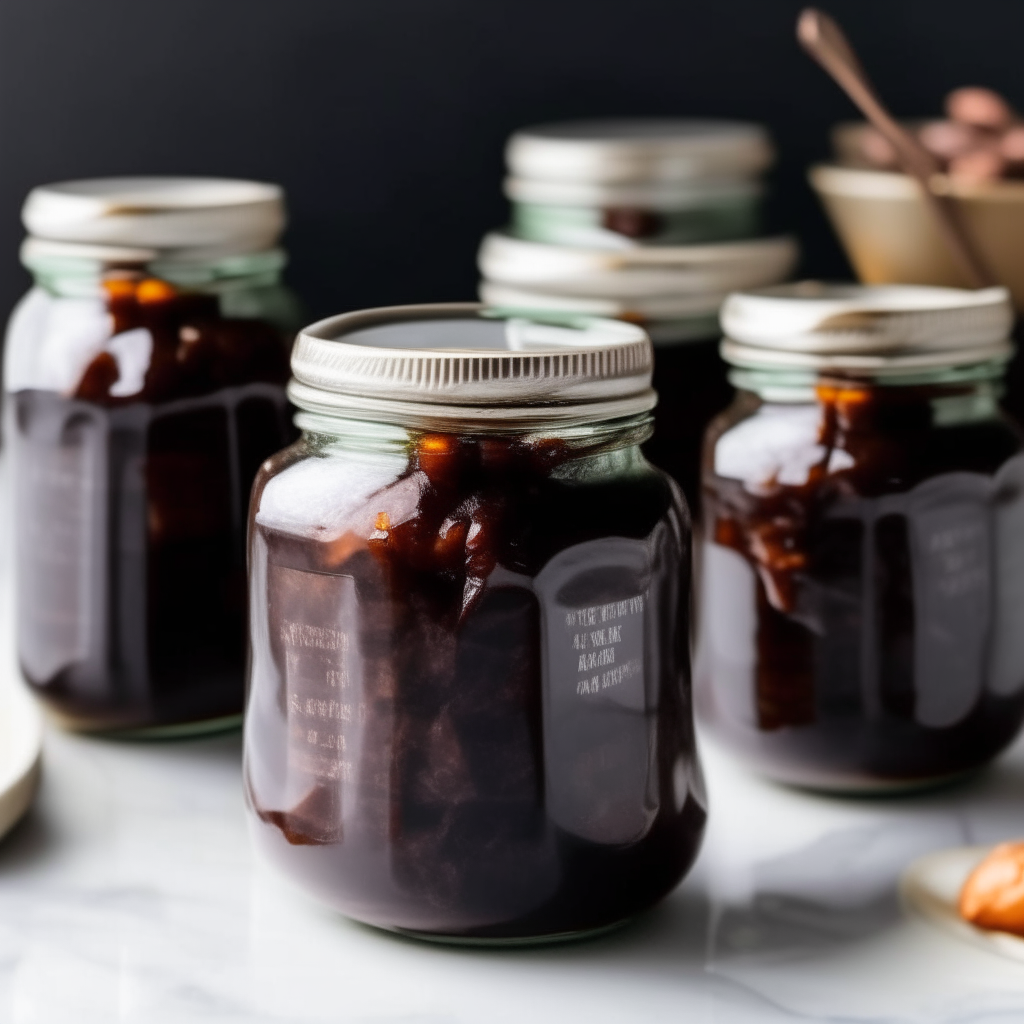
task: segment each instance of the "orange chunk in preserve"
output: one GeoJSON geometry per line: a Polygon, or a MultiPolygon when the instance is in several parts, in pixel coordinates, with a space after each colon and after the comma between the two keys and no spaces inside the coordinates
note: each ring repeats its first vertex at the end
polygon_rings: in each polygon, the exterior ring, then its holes
{"type": "Polygon", "coordinates": [[[136,299],[141,304],[153,304],[170,301],[176,297],[178,293],[174,286],[158,278],[148,278],[138,283],[136,290],[136,299]]]}

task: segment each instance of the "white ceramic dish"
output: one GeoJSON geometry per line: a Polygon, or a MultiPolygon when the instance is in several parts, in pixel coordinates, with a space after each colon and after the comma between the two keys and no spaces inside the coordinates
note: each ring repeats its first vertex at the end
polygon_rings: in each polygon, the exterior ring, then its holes
{"type": "Polygon", "coordinates": [[[796,263],[799,251],[794,238],[776,237],[745,241],[685,246],[656,246],[615,250],[557,245],[526,241],[498,231],[486,236],[478,255],[478,266],[485,280],[504,286],[543,293],[618,300],[719,294],[767,286],[788,278],[796,263]]]}
{"type": "Polygon", "coordinates": [[[0,838],[13,827],[29,807],[36,790],[39,778],[42,737],[42,722],[39,710],[14,673],[9,670],[0,670],[0,838]]]}
{"type": "Polygon", "coordinates": [[[901,898],[907,908],[948,933],[976,947],[1019,961],[1024,962],[1024,938],[1007,933],[985,930],[972,925],[961,918],[957,909],[959,892],[970,873],[990,851],[989,847],[967,846],[947,849],[926,855],[911,863],[901,876],[900,885],[901,898]]]}
{"type": "Polygon", "coordinates": [[[766,129],[757,123],[661,118],[615,120],[588,120],[538,125],[520,129],[510,137],[506,150],[506,161],[513,176],[557,182],[624,183],[676,182],[725,177],[747,177],[760,174],[773,162],[774,152],[766,129]]]}
{"type": "Polygon", "coordinates": [[[687,294],[623,299],[573,295],[561,295],[512,287],[488,281],[482,281],[479,290],[481,300],[490,306],[509,307],[534,310],[550,310],[581,313],[595,316],[637,319],[642,321],[672,319],[696,316],[703,317],[717,313],[726,296],[723,292],[692,295],[687,294]]]}

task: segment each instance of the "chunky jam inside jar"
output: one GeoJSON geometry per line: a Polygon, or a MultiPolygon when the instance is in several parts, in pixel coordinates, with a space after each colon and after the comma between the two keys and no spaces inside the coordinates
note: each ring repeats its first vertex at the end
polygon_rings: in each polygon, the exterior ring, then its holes
{"type": "Polygon", "coordinates": [[[1020,626],[1024,612],[1024,459],[1019,432],[995,410],[992,394],[974,385],[878,386],[827,380],[817,387],[815,404],[763,404],[746,392],[709,434],[704,482],[706,536],[699,667],[702,707],[721,736],[755,765],[782,780],[831,788],[909,784],[959,773],[985,763],[1012,740],[1024,716],[1024,649],[1020,626]]]}
{"type": "Polygon", "coordinates": [[[252,674],[246,724],[246,785],[267,854],[320,898],[353,917],[379,926],[452,937],[496,939],[578,933],[615,923],[653,904],[676,884],[696,855],[706,815],[692,732],[686,628],[689,544],[685,519],[672,484],[631,448],[599,452],[560,439],[431,433],[418,436],[407,453],[384,457],[305,440],[269,462],[254,490],[252,549],[252,674]]]}
{"type": "Polygon", "coordinates": [[[665,229],[666,218],[660,212],[633,207],[610,207],[601,210],[601,225],[607,230],[632,239],[643,239],[658,235],[665,229]]]}
{"type": "MultiPolygon", "coordinates": [[[[17,487],[19,653],[25,676],[52,708],[70,723],[84,728],[135,728],[179,724],[237,714],[242,708],[245,631],[245,515],[250,487],[261,461],[293,438],[283,386],[288,376],[288,344],[281,331],[262,320],[222,316],[216,296],[183,292],[160,279],[127,273],[105,280],[106,307],[113,322],[110,340],[86,363],[71,394],[31,387],[13,393],[17,487]]],[[[70,329],[58,358],[74,359],[74,331],[70,329]]]]}

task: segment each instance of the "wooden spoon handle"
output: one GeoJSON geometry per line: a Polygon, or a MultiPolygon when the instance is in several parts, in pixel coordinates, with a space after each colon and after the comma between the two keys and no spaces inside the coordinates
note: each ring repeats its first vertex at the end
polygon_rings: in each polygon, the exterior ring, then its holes
{"type": "Polygon", "coordinates": [[[800,15],[797,26],[797,39],[835,80],[871,123],[892,145],[904,170],[921,184],[924,197],[933,213],[941,235],[957,265],[972,287],[980,288],[996,284],[995,279],[969,237],[949,196],[935,194],[931,178],[940,170],[937,161],[910,132],[906,131],[891,115],[879,98],[840,27],[831,17],[813,8],[807,8],[800,15]]]}

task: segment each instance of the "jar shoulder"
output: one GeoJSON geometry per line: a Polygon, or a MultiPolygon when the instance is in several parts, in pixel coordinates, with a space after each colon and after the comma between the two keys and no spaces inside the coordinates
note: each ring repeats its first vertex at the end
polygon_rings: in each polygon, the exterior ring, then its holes
{"type": "Polygon", "coordinates": [[[885,411],[873,419],[863,417],[852,425],[821,404],[812,401],[784,403],[760,402],[750,396],[742,396],[710,426],[705,439],[704,462],[705,486],[715,487],[715,480],[736,482],[754,493],[838,482],[847,490],[863,495],[903,490],[936,476],[952,473],[997,474],[1004,465],[1024,450],[1024,442],[1019,426],[992,402],[972,416],[971,411],[943,420],[944,408],[885,411]]]}
{"type": "Polygon", "coordinates": [[[442,547],[452,522],[500,523],[501,543],[508,558],[536,567],[557,552],[579,543],[612,536],[646,538],[664,521],[680,547],[688,541],[690,516],[680,489],[671,479],[640,456],[616,467],[576,460],[554,473],[526,479],[487,477],[447,495],[401,451],[384,452],[341,450],[303,439],[264,463],[254,487],[251,514],[255,527],[311,549],[344,546],[344,538],[362,545],[383,529],[438,533],[432,542],[442,547]]]}
{"type": "Polygon", "coordinates": [[[4,365],[7,393],[35,390],[53,392],[110,406],[136,401],[158,402],[210,393],[224,387],[256,383],[284,384],[288,375],[288,359],[298,306],[288,291],[278,285],[239,286],[223,293],[178,289],[154,277],[128,281],[119,279],[72,294],[58,294],[37,284],[20,300],[8,323],[4,365]]]}

